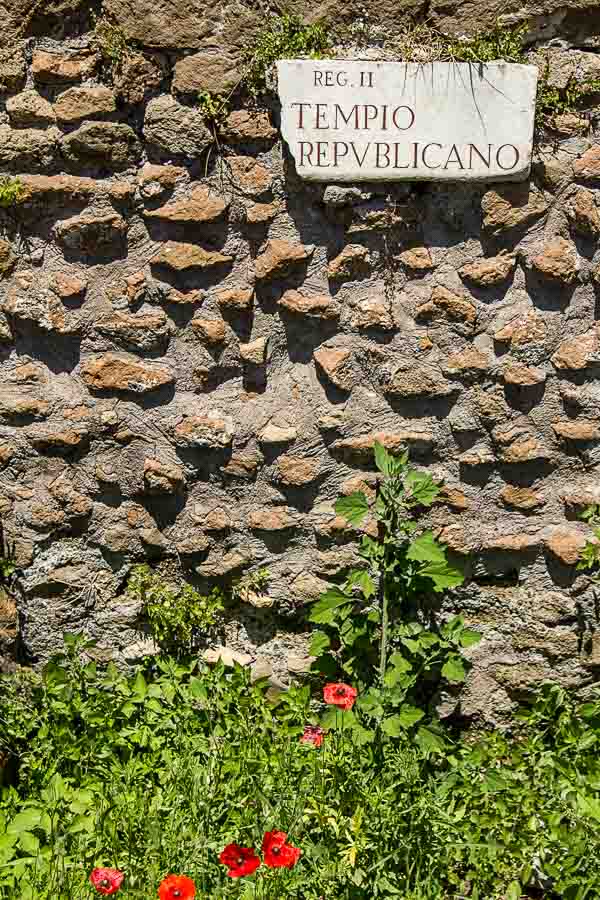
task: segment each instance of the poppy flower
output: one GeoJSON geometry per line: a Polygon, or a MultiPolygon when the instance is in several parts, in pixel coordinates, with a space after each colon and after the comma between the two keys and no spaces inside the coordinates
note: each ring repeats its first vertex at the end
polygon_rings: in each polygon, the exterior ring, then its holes
{"type": "Polygon", "coordinates": [[[124,873],[116,869],[104,868],[95,868],[90,875],[90,880],[94,888],[102,895],[111,895],[116,893],[120,888],[124,879],[124,873]]]}
{"type": "Polygon", "coordinates": [[[176,875],[170,874],[163,880],[158,889],[158,895],[161,900],[193,900],[196,894],[195,885],[192,879],[184,875],[176,875]]]}
{"type": "Polygon", "coordinates": [[[357,691],[352,687],[343,683],[330,683],[324,686],[324,699],[326,703],[334,705],[346,711],[351,709],[357,696],[357,691]]]}
{"type": "Polygon", "coordinates": [[[242,877],[253,874],[260,865],[260,859],[253,848],[248,848],[242,847],[235,843],[231,843],[224,848],[219,857],[219,861],[228,867],[227,876],[233,878],[242,877]]]}
{"type": "Polygon", "coordinates": [[[294,867],[298,860],[301,854],[301,850],[287,843],[287,833],[279,831],[265,832],[262,845],[262,849],[265,865],[271,868],[285,867],[290,869],[294,867]]]}
{"type": "Polygon", "coordinates": [[[318,726],[305,725],[304,732],[300,738],[300,743],[312,744],[318,748],[322,746],[325,733],[323,729],[318,726]]]}

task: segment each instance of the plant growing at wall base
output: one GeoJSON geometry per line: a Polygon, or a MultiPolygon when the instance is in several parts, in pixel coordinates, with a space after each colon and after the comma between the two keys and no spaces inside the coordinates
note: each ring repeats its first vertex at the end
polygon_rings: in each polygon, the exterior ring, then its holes
{"type": "Polygon", "coordinates": [[[434,698],[442,685],[463,682],[467,670],[461,651],[479,640],[480,633],[467,629],[459,616],[439,625],[436,615],[437,599],[446,591],[463,583],[463,574],[448,562],[445,549],[430,530],[420,530],[414,514],[434,504],[441,487],[427,474],[409,466],[407,452],[395,457],[377,442],[374,446],[375,461],[381,475],[372,511],[363,492],[356,492],[337,501],[335,511],[357,526],[373,511],[377,523],[378,537],[363,536],[359,551],[365,566],[351,570],[343,584],[326,592],[312,607],[310,620],[321,628],[313,634],[311,652],[318,657],[313,668],[332,677],[341,671],[360,686],[359,709],[389,736],[397,737],[419,723],[416,739],[424,749],[437,750],[444,744],[433,713],[434,698]]]}
{"type": "Polygon", "coordinates": [[[521,897],[598,900],[600,879],[600,700],[592,693],[583,704],[555,685],[542,687],[538,700],[511,730],[456,741],[449,754],[430,759],[411,741],[393,743],[381,729],[366,748],[328,733],[320,744],[300,740],[311,707],[309,686],[294,687],[274,706],[266,700],[267,682],[252,683],[247,668],[205,667],[198,659],[181,661],[159,655],[128,673],[90,661],[91,644],[80,636],[66,635],[66,652],[53,657],[42,673],[22,670],[0,680],[0,749],[14,762],[0,791],[0,900],[91,900],[89,871],[106,865],[126,873],[117,897],[149,900],[167,872],[187,872],[196,884],[198,898],[250,900],[399,900],[516,900],[521,897]],[[218,859],[224,847],[260,848],[264,833],[282,830],[302,853],[297,866],[279,871],[260,866],[265,878],[257,891],[256,877],[232,878],[218,859]]]}
{"type": "Polygon", "coordinates": [[[224,600],[223,593],[214,587],[207,595],[201,594],[181,577],[176,578],[159,570],[153,570],[147,563],[133,566],[127,585],[127,593],[137,598],[142,604],[142,615],[147,621],[152,634],[159,645],[178,655],[184,654],[192,649],[200,637],[217,624],[224,600]]]}

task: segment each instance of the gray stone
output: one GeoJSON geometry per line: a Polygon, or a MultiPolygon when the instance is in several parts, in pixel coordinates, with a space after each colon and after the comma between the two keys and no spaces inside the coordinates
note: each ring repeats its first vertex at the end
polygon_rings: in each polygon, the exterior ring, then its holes
{"type": "Polygon", "coordinates": [[[12,97],[7,101],[6,107],[12,126],[25,128],[38,126],[45,127],[55,123],[56,116],[52,106],[48,101],[34,90],[29,90],[12,97]]]}
{"type": "Polygon", "coordinates": [[[193,157],[207,148],[213,141],[212,135],[206,126],[201,112],[198,108],[184,106],[168,94],[149,101],[147,106],[144,121],[144,137],[149,144],[166,157],[181,156],[193,157]]]}
{"type": "Polygon", "coordinates": [[[141,149],[134,131],[127,124],[107,122],[87,122],[61,140],[61,150],[66,160],[72,165],[81,167],[92,166],[111,167],[118,171],[128,168],[139,160],[141,149]]]}
{"type": "Polygon", "coordinates": [[[22,87],[25,81],[27,68],[22,46],[18,45],[16,47],[5,49],[0,53],[0,93],[17,91],[22,87]]]}
{"type": "Polygon", "coordinates": [[[236,61],[226,54],[216,51],[204,51],[183,58],[177,62],[174,69],[173,84],[173,89],[176,93],[197,95],[204,91],[214,94],[220,94],[228,92],[240,81],[240,73],[237,68],[236,61]]]}
{"type": "Polygon", "coordinates": [[[53,128],[47,131],[28,128],[24,129],[13,129],[6,125],[0,125],[0,165],[12,171],[45,171],[51,164],[55,157],[57,149],[57,134],[53,128]]]}
{"type": "Polygon", "coordinates": [[[113,212],[102,215],[95,215],[88,213],[58,222],[55,230],[57,238],[62,245],[71,250],[93,254],[103,253],[107,248],[113,248],[118,252],[125,239],[127,228],[125,220],[118,214],[113,212]]]}
{"type": "Polygon", "coordinates": [[[112,90],[104,86],[77,86],[69,89],[60,94],[55,102],[53,112],[56,118],[61,122],[71,124],[86,119],[97,119],[112,114],[116,109],[115,96],[112,90]]]}

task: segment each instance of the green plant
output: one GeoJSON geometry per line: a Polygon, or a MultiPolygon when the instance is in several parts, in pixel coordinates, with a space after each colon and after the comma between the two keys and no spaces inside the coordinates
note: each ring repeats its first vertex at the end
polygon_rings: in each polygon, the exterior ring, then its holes
{"type": "Polygon", "coordinates": [[[425,63],[436,61],[449,61],[451,57],[451,44],[447,36],[426,24],[410,24],[401,28],[398,34],[393,37],[388,46],[397,55],[400,60],[408,62],[425,63]]]}
{"type": "Polygon", "coordinates": [[[489,32],[481,32],[470,39],[451,42],[449,46],[449,54],[453,60],[474,63],[486,63],[501,60],[521,64],[524,60],[524,41],[528,28],[527,24],[511,27],[507,27],[498,22],[489,32]]]}
{"type": "Polygon", "coordinates": [[[536,103],[536,121],[538,125],[544,124],[551,116],[563,114],[569,112],[577,112],[586,106],[596,94],[600,93],[600,79],[592,78],[579,82],[573,76],[564,87],[551,86],[548,82],[548,69],[539,81],[536,103]]]}
{"type": "MultiPolygon", "coordinates": [[[[372,512],[377,524],[378,538],[363,535],[360,551],[365,566],[351,570],[342,586],[330,589],[313,605],[309,618],[322,629],[313,634],[310,652],[317,656],[314,668],[333,677],[340,671],[358,683],[361,695],[358,707],[367,720],[380,726],[387,736],[401,737],[418,725],[416,740],[423,748],[438,752],[444,744],[434,711],[435,698],[443,682],[453,684],[463,681],[467,671],[461,650],[479,641],[480,633],[466,629],[460,616],[441,624],[437,621],[437,597],[463,582],[463,574],[448,562],[445,549],[430,530],[420,530],[414,516],[418,511],[433,504],[441,490],[429,475],[409,466],[407,452],[395,458],[376,442],[373,450],[380,477],[373,509],[363,491],[354,493],[337,501],[335,511],[357,526],[372,512]]],[[[370,740],[371,731],[361,732],[361,740],[370,740]]]]}
{"type": "Polygon", "coordinates": [[[214,94],[208,91],[201,91],[198,96],[198,104],[201,112],[206,123],[214,129],[217,129],[224,121],[227,117],[231,108],[230,95],[214,94]]]}
{"type": "Polygon", "coordinates": [[[318,900],[325,897],[337,900],[457,900],[464,897],[494,900],[522,897],[563,897],[567,900],[597,900],[600,896],[600,701],[592,697],[582,704],[556,686],[545,686],[534,704],[520,715],[511,732],[496,732],[460,741],[433,760],[414,743],[391,742],[382,732],[374,743],[355,743],[354,732],[331,731],[319,750],[298,741],[307,720],[319,713],[308,686],[291,688],[275,705],[266,701],[264,682],[252,684],[247,670],[158,656],[128,675],[111,665],[102,670],[90,657],[94,646],[80,637],[67,634],[65,651],[52,659],[41,674],[22,670],[0,681],[0,747],[15,763],[0,796],[0,900],[93,900],[88,878],[92,866],[111,864],[126,871],[126,882],[118,895],[126,900],[148,900],[167,871],[182,871],[194,878],[201,898],[257,900],[255,878],[232,881],[218,862],[219,851],[232,840],[256,847],[265,829],[282,828],[303,853],[293,872],[269,873],[261,884],[261,900],[318,900]]]}
{"type": "Polygon", "coordinates": [[[595,581],[600,582],[600,504],[592,504],[586,508],[582,514],[581,518],[591,526],[594,534],[594,539],[587,541],[580,554],[580,558],[576,568],[587,571],[595,581]]]}
{"type": "Polygon", "coordinates": [[[215,588],[205,595],[201,594],[185,581],[179,573],[175,574],[161,570],[153,570],[147,563],[132,567],[127,586],[127,593],[142,602],[142,614],[147,620],[152,634],[159,644],[177,654],[187,653],[194,646],[201,635],[205,635],[216,624],[223,605],[224,598],[222,592],[215,588]]]}
{"type": "Polygon", "coordinates": [[[131,50],[129,42],[122,28],[104,15],[94,21],[94,36],[96,45],[105,63],[113,73],[121,68],[131,50]]]}
{"type": "Polygon", "coordinates": [[[25,187],[18,177],[12,177],[6,176],[0,180],[0,207],[4,209],[9,209],[18,205],[27,195],[27,191],[25,187]]]}
{"type": "MultiPolygon", "coordinates": [[[[490,31],[482,32],[468,39],[453,40],[426,24],[410,25],[403,28],[388,45],[402,60],[425,63],[438,60],[464,62],[480,65],[500,60],[516,63],[528,63],[525,44],[528,28],[526,24],[507,27],[498,22],[490,31]]],[[[544,126],[551,116],[568,112],[576,112],[593,102],[600,91],[600,79],[591,77],[581,81],[572,76],[562,88],[549,84],[549,62],[544,71],[540,72],[537,91],[535,120],[538,128],[544,126]]]]}
{"type": "Polygon", "coordinates": [[[245,70],[243,81],[250,94],[255,97],[265,89],[267,72],[278,59],[293,58],[304,56],[312,58],[322,58],[331,45],[326,27],[318,22],[306,26],[298,16],[286,14],[280,17],[272,17],[263,31],[258,35],[254,46],[246,48],[244,55],[245,70]]]}
{"type": "Polygon", "coordinates": [[[600,822],[598,743],[600,736],[600,704],[597,699],[580,705],[558,685],[544,685],[533,706],[519,713],[520,726],[512,736],[498,732],[488,735],[470,747],[463,745],[451,764],[451,770],[440,783],[437,801],[445,806],[448,834],[446,850],[452,885],[471,884],[474,897],[498,896],[494,884],[505,883],[504,897],[520,898],[532,888],[543,889],[539,895],[581,900],[598,897],[599,858],[592,861],[586,857],[589,847],[585,822],[600,822]]]}
{"type": "Polygon", "coordinates": [[[271,576],[268,567],[261,567],[235,580],[231,588],[232,600],[240,602],[252,602],[254,597],[259,597],[266,592],[271,576]]]}
{"type": "Polygon", "coordinates": [[[15,545],[10,543],[7,539],[4,530],[2,519],[0,517],[0,587],[10,587],[14,576],[17,570],[17,566],[15,556],[15,545]]]}

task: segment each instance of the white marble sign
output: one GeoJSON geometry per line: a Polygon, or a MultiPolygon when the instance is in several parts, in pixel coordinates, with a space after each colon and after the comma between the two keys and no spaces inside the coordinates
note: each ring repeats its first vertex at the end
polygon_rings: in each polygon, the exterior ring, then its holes
{"type": "Polygon", "coordinates": [[[537,67],[505,63],[476,64],[443,62],[420,64],[336,59],[332,60],[284,60],[277,62],[282,134],[294,158],[298,174],[305,179],[328,182],[414,180],[523,180],[528,176],[531,159],[537,78],[537,67]]]}

